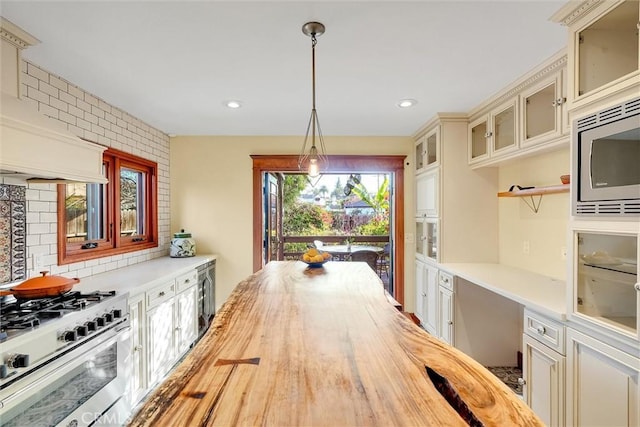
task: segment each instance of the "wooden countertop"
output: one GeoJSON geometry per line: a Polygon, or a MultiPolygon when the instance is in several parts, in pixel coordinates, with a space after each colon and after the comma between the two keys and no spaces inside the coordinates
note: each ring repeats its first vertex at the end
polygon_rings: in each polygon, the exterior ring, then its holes
{"type": "Polygon", "coordinates": [[[130,422],[130,426],[202,426],[206,425],[341,426],[379,425],[383,426],[468,425],[463,419],[437,389],[427,372],[427,366],[448,381],[473,416],[484,425],[543,425],[532,411],[510,390],[487,370],[461,352],[434,338],[411,322],[391,305],[386,298],[379,278],[365,263],[329,262],[322,269],[307,269],[303,262],[290,261],[271,263],[239,284],[217,315],[211,328],[182,362],[146,401],[130,422]]]}

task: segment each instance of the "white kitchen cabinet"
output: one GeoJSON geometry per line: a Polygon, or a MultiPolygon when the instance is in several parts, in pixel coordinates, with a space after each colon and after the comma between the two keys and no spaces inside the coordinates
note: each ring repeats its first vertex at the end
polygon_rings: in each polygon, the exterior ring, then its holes
{"type": "Polygon", "coordinates": [[[439,336],[439,320],[438,297],[438,270],[437,268],[427,264],[425,267],[426,273],[424,299],[425,297],[424,308],[425,312],[424,314],[425,318],[423,324],[424,328],[430,333],[435,336],[439,336]]]}
{"type": "Polygon", "coordinates": [[[563,84],[564,80],[565,69],[561,69],[557,72],[521,93],[520,100],[521,121],[520,132],[520,146],[525,147],[533,146],[560,137],[568,132],[569,124],[566,99],[566,85],[563,84]]]}
{"type": "Polygon", "coordinates": [[[439,162],[439,154],[440,148],[439,139],[440,133],[437,127],[417,140],[415,147],[415,172],[419,173],[433,166],[436,166],[439,162]]]}
{"type": "Polygon", "coordinates": [[[416,175],[416,191],[417,195],[416,202],[416,217],[437,217],[439,211],[438,207],[439,201],[439,171],[435,170],[416,175]]]}
{"type": "Polygon", "coordinates": [[[194,281],[194,285],[176,296],[176,301],[175,305],[176,313],[176,335],[175,339],[176,347],[176,353],[179,357],[185,353],[195,341],[197,337],[197,288],[194,281]]]}
{"type": "Polygon", "coordinates": [[[145,301],[144,294],[139,294],[129,300],[129,308],[131,331],[131,347],[132,351],[131,356],[132,365],[131,376],[129,384],[130,391],[129,396],[131,407],[134,407],[144,396],[147,390],[146,371],[146,330],[145,307],[145,301]]]}
{"type": "Polygon", "coordinates": [[[193,270],[175,278],[146,292],[147,310],[146,314],[147,330],[147,375],[148,385],[152,386],[165,376],[177,361],[186,353],[197,337],[197,271],[193,270]]]}
{"type": "Polygon", "coordinates": [[[439,338],[451,345],[454,345],[454,330],[455,307],[454,294],[451,290],[439,285],[438,290],[439,332],[439,338]]]}
{"type": "Polygon", "coordinates": [[[438,272],[438,288],[437,292],[438,296],[438,337],[449,344],[454,346],[455,330],[455,314],[454,283],[453,275],[440,269],[438,272]]]}
{"type": "Polygon", "coordinates": [[[481,116],[469,124],[469,152],[469,164],[475,163],[489,157],[494,158],[513,151],[517,149],[519,140],[517,132],[517,97],[513,97],[489,111],[485,116],[481,116]]]}
{"type": "Polygon", "coordinates": [[[573,329],[567,328],[567,395],[566,399],[567,425],[574,426],[640,426],[640,359],[573,329]]]}
{"type": "Polygon", "coordinates": [[[502,90],[495,96],[489,99],[470,112],[467,140],[467,162],[473,168],[480,168],[486,166],[495,166],[514,159],[551,150],[569,144],[569,110],[566,102],[567,94],[566,72],[567,66],[567,55],[564,50],[559,52],[502,90]]]}
{"type": "Polygon", "coordinates": [[[415,314],[422,325],[425,321],[425,303],[426,273],[426,266],[425,262],[419,259],[416,259],[415,266],[415,292],[416,290],[415,299],[415,314]]]}
{"type": "Polygon", "coordinates": [[[585,107],[598,109],[597,102],[608,98],[607,104],[613,104],[637,95],[640,82],[640,73],[638,23],[640,19],[640,3],[636,0],[611,0],[594,2],[586,1],[569,2],[550,19],[569,27],[568,54],[569,101],[572,110],[585,107]]]}
{"type": "Polygon", "coordinates": [[[172,298],[147,311],[147,333],[148,339],[147,352],[148,382],[149,386],[153,386],[168,373],[175,361],[174,326],[174,299],[172,298]]]}
{"type": "Polygon", "coordinates": [[[548,426],[564,426],[564,381],[565,357],[536,340],[525,334],[523,338],[523,396],[526,402],[542,420],[548,426]]]}
{"type": "Polygon", "coordinates": [[[552,427],[557,426],[564,426],[564,413],[565,405],[564,396],[565,374],[565,356],[555,351],[525,333],[523,339],[523,397],[525,401],[541,419],[545,425],[552,427]]]}
{"type": "Polygon", "coordinates": [[[438,219],[432,218],[415,218],[415,255],[420,259],[425,260],[430,260],[433,262],[438,262],[438,219]]]}

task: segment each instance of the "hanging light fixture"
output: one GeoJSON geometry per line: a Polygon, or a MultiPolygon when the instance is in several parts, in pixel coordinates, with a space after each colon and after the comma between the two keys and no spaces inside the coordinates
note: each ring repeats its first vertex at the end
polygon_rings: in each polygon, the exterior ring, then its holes
{"type": "Polygon", "coordinates": [[[325,26],[318,22],[308,22],[302,26],[302,32],[306,35],[311,37],[312,45],[312,109],[303,145],[298,161],[298,167],[300,171],[307,172],[309,177],[315,178],[319,176],[321,171],[327,171],[328,160],[321,129],[316,110],[315,75],[315,47],[317,43],[316,36],[322,35],[325,31],[325,26]],[[308,143],[310,143],[310,147],[308,152],[306,151],[308,143]],[[317,135],[318,146],[316,146],[316,137],[317,135]]]}

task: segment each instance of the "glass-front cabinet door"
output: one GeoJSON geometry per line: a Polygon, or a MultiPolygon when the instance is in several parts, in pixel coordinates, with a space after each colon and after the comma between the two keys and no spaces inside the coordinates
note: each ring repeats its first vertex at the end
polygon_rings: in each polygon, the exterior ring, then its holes
{"type": "Polygon", "coordinates": [[[434,262],[438,262],[438,246],[439,242],[438,233],[438,220],[434,218],[416,218],[415,250],[416,256],[420,259],[425,260],[429,260],[434,262]]]}
{"type": "Polygon", "coordinates": [[[420,172],[439,163],[439,127],[435,127],[425,135],[419,138],[416,144],[415,149],[416,163],[415,167],[416,173],[420,172]]]}
{"type": "Polygon", "coordinates": [[[498,108],[492,112],[491,117],[492,128],[491,132],[491,156],[509,152],[517,148],[516,115],[516,105],[515,99],[498,108]]]}
{"type": "Polygon", "coordinates": [[[488,129],[487,117],[483,117],[469,124],[469,134],[468,139],[469,143],[468,158],[469,163],[472,164],[482,160],[488,157],[488,139],[490,136],[488,129]]]}
{"type": "Polygon", "coordinates": [[[639,9],[640,3],[636,0],[627,0],[620,3],[602,15],[599,19],[590,21],[588,25],[576,32],[574,42],[577,47],[577,58],[575,62],[577,67],[577,97],[585,95],[626,76],[632,77],[639,69],[639,37],[638,33],[639,9]]]}
{"type": "Polygon", "coordinates": [[[559,136],[563,133],[565,104],[566,99],[562,93],[562,72],[558,72],[552,78],[544,80],[529,90],[523,93],[521,97],[522,126],[521,133],[521,146],[534,145],[559,136]]]}
{"type": "Polygon", "coordinates": [[[575,232],[576,261],[575,274],[574,312],[587,319],[604,326],[618,330],[633,337],[638,337],[638,311],[640,296],[640,285],[638,285],[638,234],[587,232],[575,232]]]}

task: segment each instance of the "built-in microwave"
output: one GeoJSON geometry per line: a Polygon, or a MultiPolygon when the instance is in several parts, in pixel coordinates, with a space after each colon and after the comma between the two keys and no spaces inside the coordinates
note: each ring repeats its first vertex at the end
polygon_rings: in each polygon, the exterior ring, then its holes
{"type": "Polygon", "coordinates": [[[640,97],[579,119],[574,122],[573,137],[573,170],[578,179],[573,179],[573,193],[572,202],[574,215],[608,215],[640,216],[640,97]]]}

